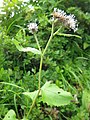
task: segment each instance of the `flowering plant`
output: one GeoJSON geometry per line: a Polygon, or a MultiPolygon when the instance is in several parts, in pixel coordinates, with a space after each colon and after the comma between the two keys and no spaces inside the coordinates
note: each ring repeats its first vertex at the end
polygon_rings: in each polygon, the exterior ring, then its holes
{"type": "Polygon", "coordinates": [[[67,14],[63,11],[56,8],[55,8],[52,14],[53,15],[51,23],[52,25],[51,34],[46,45],[44,49],[42,50],[38,39],[36,34],[38,31],[38,26],[37,24],[33,22],[34,23],[29,23],[28,26],[28,30],[33,34],[37,44],[38,48],[39,49],[28,47],[24,48],[23,46],[19,45],[19,42],[15,40],[13,42],[16,46],[19,51],[27,52],[31,52],[35,54],[39,54],[41,59],[40,62],[39,72],[38,81],[38,90],[36,90],[33,92],[24,92],[23,94],[27,96],[33,100],[31,101],[33,101],[29,111],[27,115],[27,118],[29,118],[29,115],[33,108],[35,104],[36,100],[39,97],[37,96],[41,96],[41,102],[42,100],[45,104],[46,103],[51,106],[60,106],[69,104],[70,102],[73,98],[70,92],[65,91],[57,86],[55,85],[57,84],[51,83],[51,81],[48,82],[48,80],[42,87],[41,84],[42,76],[41,78],[42,70],[42,66],[44,57],[48,48],[50,44],[50,43],[55,35],[66,36],[73,36],[80,37],[76,35],[75,35],[60,33],[59,32],[62,26],[67,27],[74,30],[74,33],[77,29],[77,20],[75,20],[75,16],[73,15],[65,15],[67,14]],[[60,23],[60,27],[55,31],[54,29],[56,24],[58,23],[56,22],[60,23]]]}

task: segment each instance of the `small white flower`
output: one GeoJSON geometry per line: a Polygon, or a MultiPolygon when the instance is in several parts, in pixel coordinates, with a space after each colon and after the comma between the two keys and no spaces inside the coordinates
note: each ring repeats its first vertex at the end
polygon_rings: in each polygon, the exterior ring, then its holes
{"type": "Polygon", "coordinates": [[[13,17],[15,13],[13,11],[10,17],[11,19],[13,17]]]}
{"type": "Polygon", "coordinates": [[[56,8],[54,8],[53,16],[54,20],[57,19],[59,19],[57,20],[64,24],[64,26],[68,27],[74,30],[75,32],[77,29],[78,25],[77,24],[77,20],[75,20],[75,16],[73,15],[67,15],[66,12],[65,12],[62,10],[60,10],[56,8]]]}
{"type": "Polygon", "coordinates": [[[38,0],[33,0],[33,2],[38,2],[38,0]]]}
{"type": "Polygon", "coordinates": [[[31,32],[33,33],[38,31],[38,27],[36,23],[29,23],[28,28],[30,31],[31,32]]]}
{"type": "MultiPolygon", "coordinates": [[[[3,2],[5,1],[1,0],[0,1],[0,7],[4,7],[3,6],[3,2]]],[[[1,9],[2,8],[0,8],[0,9],[1,9]]]]}
{"type": "Polygon", "coordinates": [[[29,0],[23,0],[23,2],[29,2],[29,0]]]}
{"type": "Polygon", "coordinates": [[[73,15],[69,15],[66,17],[67,25],[68,26],[75,31],[76,31],[78,26],[77,21],[76,19],[75,21],[75,16],[73,15]]]}
{"type": "Polygon", "coordinates": [[[34,11],[34,6],[30,5],[28,5],[29,9],[32,11],[34,11]]]}

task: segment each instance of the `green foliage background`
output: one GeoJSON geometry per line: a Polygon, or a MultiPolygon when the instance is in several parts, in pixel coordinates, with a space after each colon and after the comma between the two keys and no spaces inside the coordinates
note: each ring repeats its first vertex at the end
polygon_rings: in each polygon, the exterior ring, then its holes
{"type": "Polygon", "coordinates": [[[72,30],[61,28],[63,29],[59,32],[79,35],[83,38],[81,39],[75,37],[71,37],[55,36],[48,49],[44,59],[42,75],[42,86],[47,80],[52,81],[58,86],[72,93],[72,96],[77,95],[78,102],[74,101],[69,105],[62,107],[51,107],[45,104],[41,103],[37,104],[33,110],[29,120],[43,120],[41,119],[48,120],[77,120],[89,120],[90,118],[89,113],[90,115],[90,99],[89,101],[90,95],[90,80],[90,6],[90,0],[51,0],[52,1],[44,0],[38,0],[38,2],[30,0],[29,2],[24,2],[17,0],[8,1],[10,0],[4,0],[5,2],[4,6],[2,11],[6,12],[6,14],[0,14],[0,21],[1,19],[0,28],[0,119],[2,120],[7,112],[11,109],[15,110],[16,114],[21,118],[26,114],[29,109],[31,102],[28,98],[24,97],[21,93],[26,90],[27,91],[35,91],[38,87],[38,80],[39,62],[40,58],[38,56],[31,53],[27,53],[19,52],[16,48],[12,41],[14,39],[18,40],[23,46],[29,46],[37,48],[34,38],[31,33],[28,32],[27,25],[31,22],[36,22],[39,26],[38,36],[42,49],[45,45],[50,35],[51,26],[49,21],[54,8],[58,8],[63,10],[70,14],[74,14],[78,22],[78,30],[75,34],[72,30]],[[35,11],[31,10],[30,5],[34,6],[35,11]],[[18,88],[19,85],[22,88],[18,88]]]}

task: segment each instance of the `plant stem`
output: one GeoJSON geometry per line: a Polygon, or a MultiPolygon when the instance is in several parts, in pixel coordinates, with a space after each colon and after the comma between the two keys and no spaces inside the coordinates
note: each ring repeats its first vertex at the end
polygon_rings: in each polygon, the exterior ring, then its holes
{"type": "Polygon", "coordinates": [[[59,32],[62,27],[62,26],[52,35],[54,36],[59,32]]]}
{"type": "Polygon", "coordinates": [[[52,29],[50,37],[48,41],[44,50],[42,54],[43,54],[43,57],[45,53],[49,45],[49,44],[53,37],[54,27],[54,21],[52,24],[52,29]]]}
{"type": "Polygon", "coordinates": [[[42,67],[43,57],[41,53],[41,55],[40,66],[39,71],[38,84],[38,92],[34,100],[33,101],[29,111],[27,115],[27,119],[32,110],[35,104],[37,98],[40,92],[40,87],[41,89],[40,85],[41,87],[41,73],[42,67]]]}
{"type": "Polygon", "coordinates": [[[42,67],[43,59],[43,55],[41,55],[40,65],[39,72],[39,76],[38,83],[39,81],[38,86],[38,90],[40,90],[41,84],[41,75],[42,67]]]}
{"type": "Polygon", "coordinates": [[[16,94],[14,94],[14,104],[17,116],[19,120],[20,120],[20,119],[17,107],[16,102],[16,94]]]}
{"type": "Polygon", "coordinates": [[[39,90],[34,100],[33,101],[29,111],[26,118],[28,119],[29,115],[31,112],[35,104],[37,98],[40,92],[40,90],[39,90]]]}
{"type": "Polygon", "coordinates": [[[39,44],[36,34],[34,32],[34,36],[37,44],[40,52],[41,52],[40,44],[39,44]]]}
{"type": "Polygon", "coordinates": [[[38,47],[41,52],[41,57],[39,71],[38,84],[38,92],[34,100],[33,101],[29,111],[27,115],[27,119],[29,116],[29,115],[31,112],[35,104],[37,98],[40,92],[41,88],[41,74],[42,68],[43,58],[46,51],[48,47],[51,40],[52,40],[54,29],[54,23],[52,23],[52,29],[51,34],[49,39],[43,52],[42,54],[42,52],[37,38],[36,34],[34,34],[35,39],[37,43],[38,47]]]}

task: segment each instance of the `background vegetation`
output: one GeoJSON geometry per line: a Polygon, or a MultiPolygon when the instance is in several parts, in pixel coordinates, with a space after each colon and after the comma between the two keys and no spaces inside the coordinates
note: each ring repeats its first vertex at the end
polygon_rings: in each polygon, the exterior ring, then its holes
{"type": "Polygon", "coordinates": [[[26,97],[22,95],[23,90],[29,91],[35,91],[38,87],[38,80],[39,62],[40,58],[38,56],[31,53],[27,53],[19,52],[16,48],[12,41],[14,39],[18,40],[23,46],[29,46],[37,48],[34,38],[27,28],[28,23],[32,22],[36,22],[39,26],[38,36],[41,46],[43,47],[45,46],[50,35],[51,27],[49,23],[50,17],[51,19],[51,14],[54,8],[58,8],[63,10],[70,14],[70,13],[75,15],[78,22],[78,30],[75,34],[72,30],[66,29],[62,29],[61,32],[78,35],[82,37],[81,39],[74,37],[65,37],[55,36],[50,45],[46,55],[45,56],[43,65],[42,76],[42,85],[47,81],[53,81],[56,85],[65,90],[71,92],[74,97],[75,97],[75,101],[71,101],[70,105],[58,107],[51,107],[46,104],[40,102],[35,106],[29,119],[32,120],[89,120],[90,118],[89,113],[90,115],[90,6],[90,0],[61,0],[50,0],[52,1],[44,0],[32,1],[24,2],[17,0],[5,0],[4,6],[1,10],[5,13],[0,14],[0,120],[2,120],[6,114],[10,109],[14,110],[18,118],[22,119],[27,113],[32,102],[26,97]],[[20,88],[17,87],[20,86],[20,88]]]}

